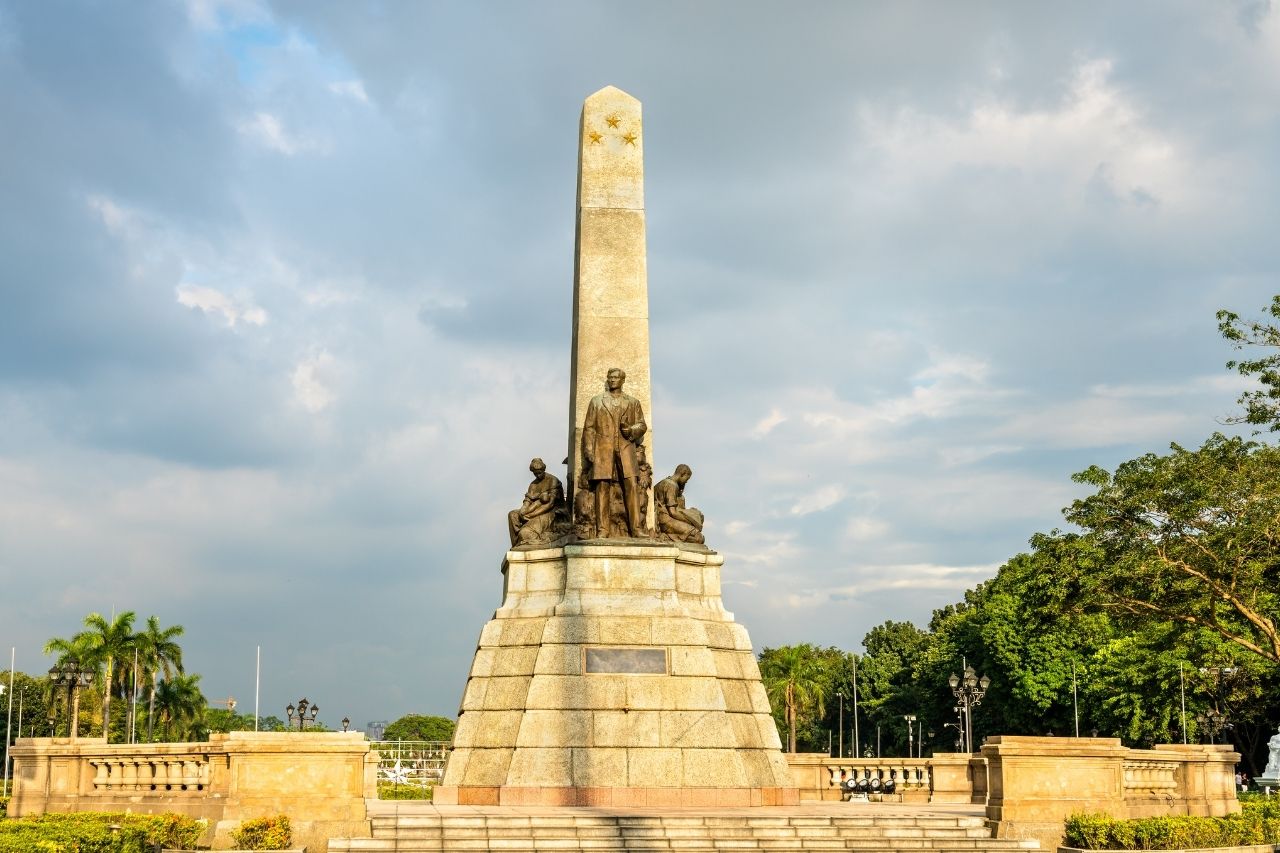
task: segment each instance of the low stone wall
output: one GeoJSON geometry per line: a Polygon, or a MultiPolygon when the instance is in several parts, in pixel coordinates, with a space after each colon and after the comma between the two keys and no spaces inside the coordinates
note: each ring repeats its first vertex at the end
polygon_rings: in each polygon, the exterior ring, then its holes
{"type": "Polygon", "coordinates": [[[987,817],[997,838],[1036,838],[1045,850],[1061,844],[1064,818],[1078,811],[1104,812],[1120,819],[1166,815],[1222,815],[1239,811],[1234,782],[1234,767],[1240,756],[1225,745],[1160,745],[1150,750],[1128,749],[1115,738],[1001,737],[988,738],[979,755],[937,754],[925,759],[840,759],[821,754],[790,754],[786,756],[801,801],[841,800],[844,780],[872,776],[896,781],[894,801],[986,804],[987,817]]]}
{"type": "Polygon", "coordinates": [[[98,738],[19,739],[12,747],[14,785],[8,813],[12,818],[52,812],[129,811],[136,813],[174,812],[208,820],[210,828],[203,842],[221,850],[231,848],[229,833],[243,820],[278,814],[289,815],[296,844],[323,851],[330,836],[369,837],[365,798],[376,796],[376,759],[362,733],[295,733],[235,732],[212,735],[209,742],[153,744],[109,744],[98,738]]]}
{"type": "Polygon", "coordinates": [[[1151,750],[1125,749],[1117,738],[990,737],[980,750],[988,771],[987,817],[997,838],[1035,838],[1046,848],[1057,847],[1062,842],[1064,820],[1074,812],[1103,812],[1120,819],[1166,815],[1226,815],[1240,810],[1234,783],[1234,768],[1240,757],[1226,745],[1160,745],[1151,750]]]}

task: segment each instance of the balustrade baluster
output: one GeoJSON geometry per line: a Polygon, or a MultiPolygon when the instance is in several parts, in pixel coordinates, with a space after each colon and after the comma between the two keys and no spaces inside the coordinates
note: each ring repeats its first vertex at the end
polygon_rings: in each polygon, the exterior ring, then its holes
{"type": "Polygon", "coordinates": [[[89,762],[94,769],[93,788],[105,788],[107,783],[108,774],[107,761],[99,759],[91,759],[89,762]]]}

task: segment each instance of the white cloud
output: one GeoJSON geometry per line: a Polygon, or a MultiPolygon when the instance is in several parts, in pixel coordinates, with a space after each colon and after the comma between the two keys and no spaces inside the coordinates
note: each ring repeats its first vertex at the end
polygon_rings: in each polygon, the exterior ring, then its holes
{"type": "Polygon", "coordinates": [[[241,120],[236,129],[244,136],[266,148],[291,157],[301,153],[325,153],[329,146],[322,141],[288,131],[278,116],[265,111],[259,111],[249,118],[241,120]]]}
{"type": "Polygon", "coordinates": [[[994,426],[990,434],[999,437],[1010,437],[1022,443],[1033,443],[1040,448],[1084,448],[1155,442],[1166,443],[1170,437],[1181,434],[1197,422],[1204,422],[1207,431],[1212,426],[1211,413],[1179,407],[1154,408],[1139,404],[1132,399],[1109,396],[1089,396],[1078,399],[1055,402],[1038,408],[1022,410],[1012,414],[1008,421],[994,426]]]}
{"type": "Polygon", "coordinates": [[[844,499],[846,492],[844,487],[837,484],[831,484],[822,487],[800,498],[792,504],[788,511],[792,516],[804,516],[827,509],[844,499]]]}
{"type": "Polygon", "coordinates": [[[369,99],[363,83],[360,79],[331,82],[328,86],[329,91],[337,96],[350,98],[364,104],[369,103],[369,99]]]}
{"type": "Polygon", "coordinates": [[[252,302],[251,298],[246,296],[233,298],[215,289],[191,284],[181,284],[176,288],[177,300],[182,305],[201,310],[204,314],[221,316],[228,327],[234,327],[239,323],[256,326],[262,326],[266,324],[268,316],[266,311],[252,302]]]}
{"type": "Polygon", "coordinates": [[[263,23],[270,20],[270,14],[260,0],[186,0],[188,19],[197,30],[217,31],[255,23],[263,23]]]}
{"type": "Polygon", "coordinates": [[[139,227],[138,216],[133,212],[124,208],[108,197],[101,195],[93,194],[86,197],[86,204],[99,218],[110,234],[121,237],[130,237],[135,236],[139,227]]]}
{"type": "Polygon", "coordinates": [[[953,566],[927,563],[858,566],[855,572],[861,579],[853,583],[823,588],[801,589],[786,595],[786,604],[793,608],[810,608],[825,605],[834,599],[854,599],[875,592],[890,590],[965,590],[995,575],[999,565],[953,566]]]}
{"type": "Polygon", "coordinates": [[[850,518],[845,527],[844,533],[846,538],[855,542],[863,542],[882,538],[890,529],[890,525],[881,519],[865,516],[855,516],[850,518]]]}
{"type": "Polygon", "coordinates": [[[331,376],[334,359],[327,351],[322,351],[303,360],[296,365],[292,373],[291,380],[294,393],[294,400],[306,410],[314,414],[322,411],[330,406],[336,399],[336,395],[327,383],[331,381],[331,376]]]}
{"type": "Polygon", "coordinates": [[[1081,61],[1061,103],[1054,108],[1025,109],[991,98],[976,104],[959,120],[925,114],[903,106],[888,111],[866,104],[859,110],[858,121],[864,142],[883,158],[882,173],[892,184],[932,184],[957,167],[1015,170],[1057,186],[1061,195],[1083,202],[1089,189],[1101,182],[1119,199],[1142,203],[1148,200],[1176,207],[1192,203],[1203,180],[1176,140],[1148,123],[1139,104],[1111,81],[1112,63],[1108,58],[1081,61]]]}
{"type": "Polygon", "coordinates": [[[924,420],[940,420],[964,414],[976,403],[988,404],[1011,395],[1011,391],[990,387],[988,380],[990,370],[986,362],[977,358],[934,353],[929,366],[913,375],[911,392],[886,398],[870,404],[851,403],[836,399],[830,391],[811,393],[811,399],[799,419],[809,427],[843,441],[854,436],[866,438],[924,420]]]}
{"type": "Polygon", "coordinates": [[[759,439],[764,437],[773,431],[773,429],[787,420],[787,416],[778,408],[772,408],[770,413],[760,420],[753,428],[751,432],[752,437],[759,439]]]}

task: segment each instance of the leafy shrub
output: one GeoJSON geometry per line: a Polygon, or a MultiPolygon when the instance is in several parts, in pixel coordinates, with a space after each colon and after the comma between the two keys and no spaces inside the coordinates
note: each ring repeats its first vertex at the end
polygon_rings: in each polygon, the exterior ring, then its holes
{"type": "Polygon", "coordinates": [[[424,787],[417,784],[396,784],[392,782],[379,781],[377,795],[379,800],[433,800],[433,786],[424,787]]]}
{"type": "Polygon", "coordinates": [[[250,850],[281,850],[288,849],[292,842],[292,834],[288,817],[282,814],[271,817],[265,817],[242,822],[238,830],[233,830],[230,835],[237,847],[250,850]]]}
{"type": "Polygon", "coordinates": [[[1280,843],[1280,800],[1272,801],[1243,801],[1241,813],[1221,817],[1175,816],[1121,820],[1102,814],[1074,814],[1065,823],[1065,845],[1079,848],[1099,850],[1180,850],[1242,846],[1280,843]]]}
{"type": "Polygon", "coordinates": [[[0,822],[0,853],[150,853],[157,847],[192,848],[205,831],[206,824],[189,817],[175,814],[145,815],[114,813],[74,813],[70,814],[49,814],[0,822]]]}
{"type": "Polygon", "coordinates": [[[9,797],[0,797],[0,820],[7,816],[7,809],[9,801],[9,797]]]}

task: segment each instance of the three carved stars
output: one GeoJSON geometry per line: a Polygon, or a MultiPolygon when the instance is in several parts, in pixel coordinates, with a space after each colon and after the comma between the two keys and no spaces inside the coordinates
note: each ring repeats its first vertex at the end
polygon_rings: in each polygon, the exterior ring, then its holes
{"type": "MultiPolygon", "coordinates": [[[[624,144],[636,147],[640,135],[636,130],[632,129],[620,134],[607,134],[618,139],[624,144]]],[[[603,132],[592,128],[586,135],[588,145],[599,145],[603,143],[607,130],[603,132]]],[[[620,129],[623,118],[619,113],[614,112],[607,115],[604,119],[608,129],[620,129]]]]}
{"type": "MultiPolygon", "coordinates": [[[[601,145],[606,137],[601,131],[593,129],[586,132],[587,145],[601,145]]],[[[640,136],[635,130],[629,130],[625,133],[617,136],[624,144],[636,147],[640,136]]],[[[609,115],[605,120],[609,128],[619,128],[621,119],[618,115],[609,115]]]]}

